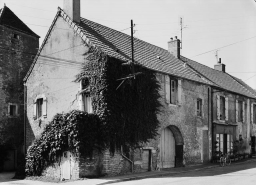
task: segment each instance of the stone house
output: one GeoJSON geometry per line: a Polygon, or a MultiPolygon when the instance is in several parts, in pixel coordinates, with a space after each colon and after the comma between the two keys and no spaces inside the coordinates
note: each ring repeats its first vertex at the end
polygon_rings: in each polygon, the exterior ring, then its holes
{"type": "MultiPolygon", "coordinates": [[[[24,108],[23,110],[24,101],[23,84],[23,80],[29,68],[33,61],[35,55],[39,46],[39,36],[37,35],[26,25],[5,5],[0,11],[0,116],[1,126],[14,128],[13,133],[21,133],[20,137],[23,138],[23,134],[18,131],[23,130],[24,108]]],[[[16,168],[17,154],[24,150],[22,148],[23,143],[20,143],[20,146],[18,148],[13,146],[13,150],[9,151],[9,156],[10,160],[6,161],[4,165],[4,170],[12,170],[16,168]]],[[[23,139],[18,138],[15,139],[23,142],[23,139]]]]}
{"type": "Polygon", "coordinates": [[[213,148],[216,152],[220,151],[224,153],[232,152],[234,148],[233,143],[240,139],[246,140],[247,142],[251,144],[252,151],[246,151],[247,154],[251,152],[255,155],[255,121],[255,106],[256,94],[254,90],[241,80],[225,72],[225,68],[226,68],[225,64],[221,63],[221,58],[216,65],[214,65],[214,69],[208,67],[186,58],[182,56],[182,60],[186,62],[192,68],[217,86],[212,86],[211,96],[212,106],[212,134],[213,138],[212,143],[213,148]]]}
{"type": "MultiPolygon", "coordinates": [[[[157,78],[161,85],[160,95],[162,107],[158,117],[161,124],[158,131],[158,136],[143,146],[134,151],[131,156],[123,155],[122,151],[118,152],[112,157],[107,151],[100,157],[100,162],[103,166],[102,173],[109,175],[114,175],[131,171],[136,172],[162,169],[206,162],[210,162],[212,155],[212,129],[214,125],[213,114],[216,104],[213,100],[215,89],[220,89],[219,85],[196,69],[180,55],[180,42],[177,38],[168,42],[168,50],[153,45],[135,38],[134,42],[135,54],[133,60],[144,67],[157,72],[157,78]]],[[[45,127],[56,113],[66,112],[75,109],[84,110],[93,113],[89,98],[85,98],[82,94],[77,97],[77,93],[82,90],[82,85],[74,82],[76,75],[80,72],[81,64],[87,61],[84,55],[90,46],[98,47],[107,55],[121,61],[131,61],[131,37],[118,31],[80,17],[80,1],[70,0],[64,0],[64,10],[59,9],[32,65],[24,80],[27,90],[27,114],[28,120],[26,130],[26,136],[27,146],[31,145],[34,139],[39,137],[45,127]]],[[[73,156],[68,151],[63,154],[61,162],[45,169],[44,175],[62,179],[62,178],[73,179],[94,174],[96,170],[97,155],[94,160],[82,159],[73,156]]],[[[253,97],[252,93],[245,91],[245,97],[253,97]]],[[[239,86],[238,82],[234,80],[235,85],[239,86]]]]}

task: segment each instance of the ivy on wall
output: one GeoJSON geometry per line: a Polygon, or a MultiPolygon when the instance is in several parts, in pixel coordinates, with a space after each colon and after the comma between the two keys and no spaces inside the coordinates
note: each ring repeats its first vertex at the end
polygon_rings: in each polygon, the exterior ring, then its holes
{"type": "Polygon", "coordinates": [[[105,126],[106,138],[105,139],[111,152],[114,153],[116,149],[119,150],[122,146],[135,148],[141,144],[146,142],[156,136],[159,123],[157,116],[160,107],[159,96],[160,85],[156,78],[156,73],[137,64],[133,66],[115,58],[104,55],[104,53],[92,46],[85,55],[87,60],[84,64],[83,69],[77,77],[76,81],[85,81],[86,88],[92,99],[94,113],[99,116],[100,120],[105,126]],[[126,78],[129,76],[139,72],[142,73],[131,78],[126,78]]]}
{"type": "Polygon", "coordinates": [[[65,114],[57,114],[49,124],[47,125],[40,138],[35,140],[28,150],[26,158],[26,175],[41,175],[42,171],[49,165],[59,161],[61,156],[64,151],[70,151],[74,153],[74,154],[78,154],[84,157],[91,157],[93,151],[97,150],[99,151],[105,148],[105,141],[101,139],[104,135],[102,128],[103,127],[100,121],[96,115],[90,114],[78,110],[74,110],[70,112],[65,114]]]}

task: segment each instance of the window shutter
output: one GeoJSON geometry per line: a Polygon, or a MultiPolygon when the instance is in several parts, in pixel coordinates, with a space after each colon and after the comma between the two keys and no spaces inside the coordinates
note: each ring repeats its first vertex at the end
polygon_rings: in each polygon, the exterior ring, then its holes
{"type": "Polygon", "coordinates": [[[238,122],[238,100],[236,100],[236,122],[238,122]]]}
{"type": "Polygon", "coordinates": [[[170,78],[167,74],[165,77],[165,89],[166,103],[170,103],[170,78]]]}
{"type": "Polygon", "coordinates": [[[225,120],[228,121],[228,97],[225,97],[225,120]]]}
{"type": "Polygon", "coordinates": [[[16,105],[16,115],[18,116],[20,113],[20,106],[18,105],[16,105]]]}
{"type": "Polygon", "coordinates": [[[36,119],[37,115],[37,101],[35,101],[33,105],[33,118],[36,119]]]}
{"type": "Polygon", "coordinates": [[[243,101],[242,107],[243,105],[242,110],[243,108],[242,112],[243,110],[243,114],[242,117],[243,115],[243,120],[241,121],[245,122],[245,102],[243,101]]]}
{"type": "Polygon", "coordinates": [[[8,108],[7,113],[8,117],[10,114],[10,104],[8,104],[8,108]]]}
{"type": "Polygon", "coordinates": [[[217,119],[220,120],[220,96],[218,95],[216,96],[217,102],[217,119]]]}
{"type": "Polygon", "coordinates": [[[178,95],[178,104],[181,104],[181,100],[182,90],[182,81],[180,78],[178,81],[178,93],[177,91],[178,95]]]}
{"type": "Polygon", "coordinates": [[[256,120],[253,120],[253,104],[251,104],[251,123],[252,123],[256,120]]]}
{"type": "Polygon", "coordinates": [[[43,100],[42,111],[43,117],[45,117],[46,119],[47,115],[47,101],[45,97],[43,100]]]}

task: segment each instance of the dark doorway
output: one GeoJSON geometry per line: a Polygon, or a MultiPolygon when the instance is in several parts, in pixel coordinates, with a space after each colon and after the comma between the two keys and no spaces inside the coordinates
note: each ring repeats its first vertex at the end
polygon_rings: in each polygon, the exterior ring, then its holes
{"type": "Polygon", "coordinates": [[[255,136],[252,136],[251,139],[251,149],[252,155],[255,155],[256,154],[255,147],[255,136]]]}

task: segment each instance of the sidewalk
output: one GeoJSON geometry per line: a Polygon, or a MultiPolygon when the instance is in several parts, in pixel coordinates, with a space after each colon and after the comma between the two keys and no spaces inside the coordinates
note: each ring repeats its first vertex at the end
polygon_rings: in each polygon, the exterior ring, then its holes
{"type": "MultiPolygon", "coordinates": [[[[106,182],[100,184],[108,184],[125,181],[141,179],[155,177],[169,176],[171,175],[189,172],[191,171],[195,171],[212,168],[220,167],[219,164],[220,163],[206,163],[208,164],[203,164],[191,166],[175,168],[167,169],[169,170],[158,171],[154,171],[138,173],[134,173],[123,175],[111,177],[100,178],[100,179],[109,180],[106,182]]],[[[245,162],[256,161],[256,159],[254,156],[253,158],[249,158],[238,161],[232,162],[231,165],[235,165],[240,164],[245,162]]]]}

